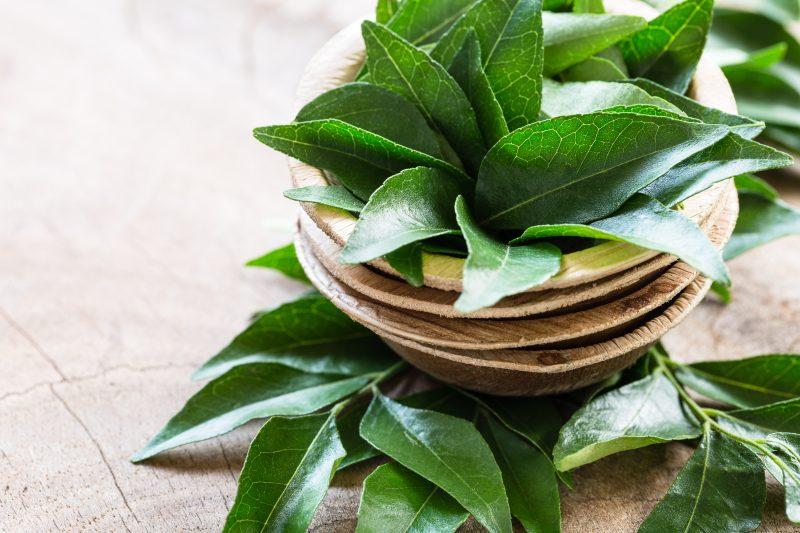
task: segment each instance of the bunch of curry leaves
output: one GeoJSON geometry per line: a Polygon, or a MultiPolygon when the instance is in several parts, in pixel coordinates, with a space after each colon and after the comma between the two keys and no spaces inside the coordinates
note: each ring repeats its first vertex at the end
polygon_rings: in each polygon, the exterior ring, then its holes
{"type": "MultiPolygon", "coordinates": [[[[511,531],[513,516],[528,531],[556,532],[560,530],[559,481],[571,487],[570,471],[609,455],[669,441],[699,441],[699,445],[670,488],[641,526],[641,531],[747,531],[759,526],[765,495],[765,468],[785,486],[787,517],[800,524],[800,355],[770,355],[735,361],[682,364],[672,361],[659,345],[632,369],[577,394],[547,398],[499,398],[443,387],[392,400],[378,387],[406,368],[377,337],[352,321],[316,292],[260,314],[235,340],[196,372],[195,379],[211,379],[133,460],[141,461],[172,448],[224,434],[253,419],[268,419],[251,444],[239,481],[239,488],[224,531],[303,531],[308,527],[336,472],[369,459],[387,457],[364,481],[356,531],[454,531],[471,516],[490,531],[511,531]],[[690,389],[716,402],[714,408],[703,407],[686,390],[690,389]],[[564,425],[562,414],[577,402],[583,404],[564,425]]],[[[305,279],[290,245],[252,261],[253,265],[277,269],[296,279],[305,279]]]]}
{"type": "Polygon", "coordinates": [[[366,61],[358,80],[327,92],[305,106],[292,124],[257,128],[254,135],[267,145],[328,172],[335,185],[298,188],[285,193],[291,199],[328,205],[358,214],[357,223],[339,258],[346,263],[364,263],[384,256],[413,286],[422,284],[422,250],[464,254],[463,292],[455,305],[462,313],[476,310],[547,281],[560,270],[563,252],[601,240],[615,240],[673,254],[724,286],[730,281],[723,259],[701,229],[678,208],[682,201],[731,176],[789,165],[791,157],[751,140],[763,130],[763,123],[705,107],[684,96],[705,45],[713,0],[685,0],[648,23],[640,17],[602,13],[602,2],[576,2],[573,12],[542,12],[541,0],[409,0],[380,2],[377,22],[363,22],[366,61]]]}

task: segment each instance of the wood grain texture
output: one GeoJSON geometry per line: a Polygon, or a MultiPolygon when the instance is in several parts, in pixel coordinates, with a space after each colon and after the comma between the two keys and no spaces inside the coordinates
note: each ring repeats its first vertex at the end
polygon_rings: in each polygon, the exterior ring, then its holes
{"type": "MultiPolygon", "coordinates": [[[[126,459],[148,440],[200,385],[189,380],[190,372],[241,329],[253,310],[273,306],[306,289],[273,273],[242,268],[242,262],[290,239],[297,208],[279,194],[290,185],[283,158],[250,139],[251,127],[291,120],[292,97],[304,64],[329,37],[372,7],[372,0],[325,1],[253,0],[213,1],[102,0],[24,1],[0,0],[0,353],[0,531],[12,533],[78,531],[219,531],[236,491],[235,481],[257,423],[222,438],[175,450],[146,465],[133,466],[126,459]]],[[[737,294],[728,308],[708,299],[665,339],[679,359],[730,358],[769,352],[800,352],[800,238],[788,238],[736,259],[731,266],[737,294]]],[[[564,532],[634,532],[691,452],[678,443],[613,456],[577,472],[575,490],[563,492],[564,532]]],[[[316,532],[353,532],[361,482],[367,467],[338,475],[311,528],[316,532]]],[[[781,490],[771,482],[763,532],[797,531],[783,518],[781,490]]],[[[800,206],[800,180],[795,176],[775,182],[788,201],[800,206]]]]}

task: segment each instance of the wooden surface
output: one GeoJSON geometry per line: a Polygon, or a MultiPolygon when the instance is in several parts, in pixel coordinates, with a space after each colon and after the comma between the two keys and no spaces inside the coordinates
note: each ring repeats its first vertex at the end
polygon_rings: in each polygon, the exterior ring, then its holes
{"type": "MultiPolygon", "coordinates": [[[[288,119],[292,95],[303,64],[327,38],[365,10],[373,1],[115,0],[0,0],[0,358],[0,531],[218,531],[235,493],[235,480],[257,423],[220,439],[180,449],[141,467],[127,460],[200,385],[187,379],[191,371],[238,332],[254,309],[271,306],[299,293],[304,287],[271,274],[241,268],[243,261],[289,239],[295,207],[279,195],[288,182],[283,158],[258,145],[249,134],[251,127],[288,119]]],[[[706,302],[666,339],[680,358],[730,357],[769,352],[800,352],[800,238],[790,238],[735,260],[736,300],[729,308],[706,302]]],[[[632,531],[664,492],[690,448],[674,444],[618,455],[578,471],[575,490],[564,497],[564,531],[632,531]]],[[[338,478],[313,527],[317,531],[351,531],[358,497],[358,471],[338,478]]],[[[763,531],[793,531],[782,515],[781,493],[772,486],[763,531]]],[[[777,182],[788,200],[800,206],[799,182],[777,182]]]]}

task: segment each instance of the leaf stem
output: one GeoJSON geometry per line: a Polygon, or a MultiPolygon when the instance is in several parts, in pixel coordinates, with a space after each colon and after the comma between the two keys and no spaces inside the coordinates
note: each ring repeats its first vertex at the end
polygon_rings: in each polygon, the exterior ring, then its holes
{"type": "Polygon", "coordinates": [[[781,458],[776,455],[766,444],[765,439],[754,439],[742,436],[726,429],[715,420],[716,417],[732,418],[722,410],[701,407],[688,393],[674,375],[671,368],[683,366],[659,354],[655,354],[659,367],[667,378],[671,382],[682,399],[692,411],[702,422],[703,428],[710,427],[736,441],[754,448],[768,457],[784,471],[788,471],[788,467],[781,458]]]}
{"type": "Polygon", "coordinates": [[[366,375],[372,379],[367,384],[354,394],[348,398],[340,402],[333,407],[330,412],[334,416],[338,415],[341,411],[352,404],[355,400],[368,393],[373,393],[381,383],[389,379],[407,367],[407,363],[403,359],[382,371],[366,375]]]}

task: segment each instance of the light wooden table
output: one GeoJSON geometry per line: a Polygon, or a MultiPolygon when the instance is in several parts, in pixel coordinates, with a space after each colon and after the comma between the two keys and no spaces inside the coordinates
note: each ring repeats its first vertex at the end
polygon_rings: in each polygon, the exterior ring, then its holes
{"type": "MultiPolygon", "coordinates": [[[[256,424],[217,440],[186,447],[140,467],[127,460],[200,385],[187,379],[191,371],[239,331],[252,311],[287,300],[304,288],[270,273],[243,269],[244,260],[289,240],[295,207],[279,195],[288,184],[283,158],[251,139],[251,127],[291,120],[291,95],[305,61],[330,35],[370,7],[374,0],[170,0],[0,0],[0,374],[0,531],[218,531],[235,494],[235,480],[256,424]]],[[[788,239],[734,262],[738,300],[728,308],[707,302],[667,341],[682,357],[728,357],[776,351],[800,352],[800,239],[788,239]]],[[[581,471],[564,502],[565,531],[625,531],[633,529],[666,488],[689,449],[677,444],[616,456],[581,471]]],[[[338,479],[313,526],[320,531],[351,531],[358,494],[356,472],[338,479]]],[[[765,531],[790,531],[782,516],[780,491],[771,489],[765,531]]],[[[800,205],[800,187],[787,180],[783,189],[789,199],[800,205]]]]}

